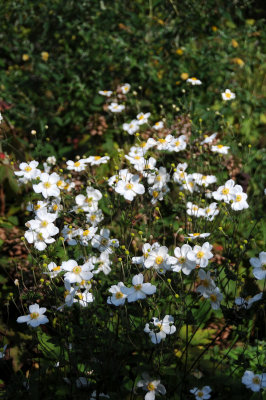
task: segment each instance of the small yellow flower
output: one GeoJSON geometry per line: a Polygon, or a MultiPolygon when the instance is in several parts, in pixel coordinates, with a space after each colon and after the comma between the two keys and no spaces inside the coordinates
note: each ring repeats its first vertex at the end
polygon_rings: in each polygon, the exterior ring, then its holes
{"type": "Polygon", "coordinates": [[[43,61],[47,62],[49,58],[49,53],[45,51],[41,52],[41,57],[43,61]]]}
{"type": "Polygon", "coordinates": [[[183,50],[180,48],[179,47],[176,51],[176,55],[177,54],[181,56],[183,54],[183,50]]]}
{"type": "Polygon", "coordinates": [[[241,58],[234,58],[233,57],[232,62],[240,66],[241,67],[243,67],[245,63],[244,62],[241,58]]]}
{"type": "Polygon", "coordinates": [[[239,46],[237,41],[234,39],[232,39],[231,43],[234,48],[237,48],[239,46]]]}
{"type": "Polygon", "coordinates": [[[27,61],[28,61],[30,57],[29,56],[28,54],[23,54],[22,56],[22,60],[26,62],[27,61]]]}
{"type": "Polygon", "coordinates": [[[180,75],[180,76],[182,80],[187,80],[189,78],[189,74],[185,72],[180,75]]]}

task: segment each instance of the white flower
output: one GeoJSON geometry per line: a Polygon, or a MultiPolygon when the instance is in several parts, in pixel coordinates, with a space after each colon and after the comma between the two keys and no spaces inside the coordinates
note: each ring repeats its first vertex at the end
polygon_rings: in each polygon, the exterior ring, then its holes
{"type": "Polygon", "coordinates": [[[83,307],[89,306],[87,305],[95,300],[92,294],[89,290],[85,290],[83,293],[79,292],[76,293],[76,297],[78,297],[78,299],[74,299],[74,302],[77,303],[83,307]]]}
{"type": "Polygon", "coordinates": [[[218,133],[215,133],[209,136],[207,135],[204,135],[204,140],[200,143],[201,145],[205,144],[209,144],[210,143],[216,138],[217,134],[218,133]]]}
{"type": "Polygon", "coordinates": [[[163,151],[172,150],[171,147],[171,143],[174,138],[173,136],[169,134],[164,138],[159,138],[156,144],[157,150],[163,151]]]}
{"type": "Polygon", "coordinates": [[[140,184],[139,182],[140,178],[138,175],[134,175],[127,181],[122,180],[118,181],[118,182],[115,188],[115,191],[121,195],[127,200],[132,201],[137,194],[144,194],[145,190],[144,185],[140,184]]]}
{"type": "Polygon", "coordinates": [[[89,259],[92,264],[94,265],[94,268],[93,273],[96,274],[102,272],[106,275],[108,275],[111,271],[111,264],[112,264],[109,258],[109,254],[107,251],[103,251],[98,258],[94,256],[89,259]]]}
{"type": "Polygon", "coordinates": [[[54,222],[57,217],[57,214],[52,214],[47,212],[47,209],[43,208],[39,210],[36,213],[35,219],[33,220],[28,221],[25,225],[29,228],[35,231],[40,234],[45,239],[52,236],[56,235],[59,231],[58,227],[55,226],[53,222],[54,222]]]}
{"type": "Polygon", "coordinates": [[[186,236],[183,238],[193,240],[200,238],[205,238],[209,236],[211,234],[209,233],[189,233],[188,235],[190,236],[186,236]]]}
{"type": "Polygon", "coordinates": [[[202,83],[200,80],[194,77],[190,78],[185,81],[189,83],[192,85],[201,85],[202,83]]]}
{"type": "MultiPolygon", "coordinates": [[[[106,399],[110,399],[110,396],[108,395],[103,394],[105,393],[99,393],[99,398],[100,400],[104,398],[106,399]]],[[[90,400],[96,400],[97,398],[97,393],[98,392],[94,391],[91,396],[90,400]]]]}
{"type": "Polygon", "coordinates": [[[191,246],[187,245],[189,244],[183,244],[181,248],[177,247],[175,248],[174,253],[177,260],[177,262],[173,267],[172,265],[172,270],[175,272],[179,272],[182,268],[182,272],[186,275],[190,274],[192,270],[196,268],[196,262],[194,261],[189,260],[187,257],[188,252],[191,252],[192,250],[191,246]]]}
{"type": "Polygon", "coordinates": [[[119,282],[117,285],[113,285],[107,290],[113,295],[108,297],[107,302],[108,304],[112,304],[116,306],[123,305],[124,305],[127,295],[121,291],[121,288],[124,287],[124,283],[123,282],[119,282]]]}
{"type": "Polygon", "coordinates": [[[155,184],[150,188],[148,190],[149,193],[152,197],[151,204],[153,204],[153,205],[157,203],[157,201],[162,201],[164,197],[170,190],[168,186],[166,185],[159,187],[155,184]]]}
{"type": "Polygon", "coordinates": [[[241,186],[240,185],[236,185],[233,189],[232,191],[233,193],[231,207],[233,210],[238,211],[245,209],[247,209],[249,206],[246,200],[247,200],[247,194],[243,192],[243,190],[241,186]]]}
{"type": "Polygon", "coordinates": [[[191,393],[195,395],[195,399],[198,400],[206,400],[211,398],[210,392],[213,390],[208,386],[204,386],[203,388],[199,389],[196,387],[190,390],[191,393]]]}
{"type": "Polygon", "coordinates": [[[41,175],[41,172],[37,167],[39,163],[35,160],[28,163],[26,163],[24,162],[19,164],[20,171],[15,171],[14,174],[20,177],[22,177],[18,180],[23,183],[26,183],[36,178],[41,175]]]}
{"type": "Polygon", "coordinates": [[[43,251],[47,246],[47,244],[50,244],[55,242],[55,239],[50,237],[44,238],[41,233],[38,233],[31,229],[27,230],[24,235],[27,241],[32,244],[33,243],[35,248],[40,251],[43,251]]]}
{"type": "Polygon", "coordinates": [[[51,156],[47,158],[46,162],[51,165],[55,165],[56,163],[56,157],[55,156],[51,156]]]}
{"type": "Polygon", "coordinates": [[[139,124],[137,120],[135,119],[133,120],[129,123],[124,123],[123,126],[123,130],[127,132],[131,135],[135,133],[139,128],[139,124]]]}
{"type": "Polygon", "coordinates": [[[204,209],[204,214],[203,216],[209,221],[213,221],[214,217],[219,214],[219,210],[217,208],[217,204],[218,203],[214,202],[212,203],[204,209]]]}
{"type": "Polygon", "coordinates": [[[249,260],[251,265],[254,267],[253,271],[252,271],[255,278],[260,280],[265,278],[266,276],[266,252],[262,251],[264,252],[260,252],[259,257],[260,258],[255,258],[253,257],[249,260]]]}
{"type": "Polygon", "coordinates": [[[104,157],[98,156],[91,156],[84,160],[87,162],[87,163],[93,166],[94,165],[98,165],[107,163],[110,159],[110,157],[108,156],[102,156],[104,157]]]}
{"type": "Polygon", "coordinates": [[[173,151],[178,152],[184,150],[186,147],[187,146],[186,139],[185,135],[181,135],[181,136],[177,138],[173,138],[170,143],[169,150],[169,151],[173,151]]]}
{"type": "Polygon", "coordinates": [[[104,218],[102,210],[96,210],[94,211],[90,210],[89,213],[86,214],[86,218],[87,222],[91,224],[94,227],[98,225],[104,218]]]}
{"type": "Polygon", "coordinates": [[[40,178],[40,183],[36,184],[33,185],[33,190],[37,193],[42,193],[43,197],[46,198],[51,196],[58,197],[60,196],[60,191],[57,185],[57,183],[60,179],[59,175],[57,173],[53,173],[50,175],[47,173],[42,173],[39,178],[40,178]]]}
{"type": "Polygon", "coordinates": [[[164,320],[160,320],[157,318],[153,317],[150,323],[145,324],[144,332],[149,333],[152,343],[157,344],[159,344],[162,340],[166,338],[166,335],[168,335],[172,334],[176,332],[176,327],[172,324],[174,324],[174,319],[171,315],[167,315],[162,319],[164,320]]]}
{"type": "Polygon", "coordinates": [[[186,180],[187,174],[185,171],[188,165],[186,164],[188,163],[179,163],[176,168],[176,170],[173,175],[173,179],[175,183],[176,182],[182,184],[183,181],[186,180]]]}
{"type": "Polygon", "coordinates": [[[154,126],[152,126],[153,129],[158,130],[162,129],[164,126],[163,121],[159,121],[155,123],[154,126]]]}
{"type": "Polygon", "coordinates": [[[101,91],[103,90],[97,92],[99,93],[99,94],[104,96],[109,97],[111,96],[113,92],[111,91],[105,90],[101,91]]]}
{"type": "Polygon", "coordinates": [[[234,99],[236,97],[234,93],[233,93],[228,89],[226,89],[224,93],[220,94],[222,95],[222,99],[226,101],[234,99]]]}
{"type": "Polygon", "coordinates": [[[222,186],[221,186],[214,192],[212,194],[215,200],[219,200],[228,203],[234,198],[234,190],[233,190],[235,183],[232,179],[230,179],[222,186]]]}
{"type": "Polygon", "coordinates": [[[49,263],[47,267],[49,271],[50,272],[46,272],[46,274],[48,274],[50,278],[55,278],[61,271],[62,273],[62,269],[60,265],[59,267],[56,263],[52,262],[50,263],[49,263]]]}
{"type": "Polygon", "coordinates": [[[80,266],[75,260],[70,260],[62,262],[62,269],[66,272],[63,278],[71,283],[80,283],[83,281],[89,281],[93,276],[94,275],[90,272],[93,268],[92,264],[88,263],[84,263],[86,264],[80,266]]]}
{"type": "Polygon", "coordinates": [[[228,154],[228,150],[231,148],[229,146],[225,146],[221,144],[217,145],[212,145],[211,147],[211,151],[213,152],[217,152],[221,154],[228,154]]]}
{"type": "Polygon", "coordinates": [[[144,263],[147,258],[148,257],[150,252],[154,249],[160,247],[159,243],[155,242],[157,243],[155,243],[151,245],[147,243],[144,244],[142,248],[143,256],[135,257],[132,258],[132,263],[135,264],[140,264],[144,267],[145,267],[144,263]]]}
{"type": "Polygon", "coordinates": [[[246,370],[242,378],[242,382],[246,387],[250,389],[254,392],[258,392],[262,389],[266,387],[266,373],[260,374],[254,374],[252,371],[246,370]]]}
{"type": "Polygon", "coordinates": [[[256,295],[250,298],[249,297],[245,299],[241,297],[236,298],[235,300],[235,304],[242,308],[249,309],[251,308],[252,304],[256,302],[261,300],[263,296],[263,292],[261,292],[256,295]]]}
{"type": "Polygon", "coordinates": [[[77,205],[78,206],[73,209],[76,211],[81,209],[82,210],[86,212],[95,211],[98,209],[98,204],[99,200],[103,197],[100,191],[91,187],[86,187],[87,196],[85,196],[81,194],[77,195],[75,199],[77,205]]]}
{"type": "Polygon", "coordinates": [[[87,165],[86,164],[87,161],[84,159],[79,159],[79,160],[75,162],[71,160],[69,160],[66,162],[68,171],[69,170],[72,170],[76,172],[80,172],[85,170],[87,165]]]}
{"type": "Polygon", "coordinates": [[[151,114],[149,113],[145,113],[145,114],[141,112],[141,113],[138,114],[136,118],[137,118],[139,126],[140,125],[144,125],[142,124],[148,123],[148,118],[149,118],[151,114]]]}
{"type": "Polygon", "coordinates": [[[131,87],[132,86],[128,83],[127,83],[122,86],[121,87],[121,88],[123,94],[127,94],[129,91],[131,87]]]}
{"type": "Polygon", "coordinates": [[[191,202],[187,202],[186,206],[187,208],[187,214],[191,216],[200,217],[205,215],[204,209],[203,209],[196,205],[191,202]]]}
{"type": "Polygon", "coordinates": [[[154,173],[152,173],[148,174],[148,184],[153,186],[154,191],[155,189],[159,190],[163,188],[161,187],[164,187],[166,183],[170,181],[170,175],[167,171],[165,167],[160,167],[159,170],[154,173]]]}
{"type": "Polygon", "coordinates": [[[43,314],[46,312],[46,308],[42,307],[41,309],[38,304],[34,304],[29,306],[29,310],[30,314],[28,315],[18,317],[17,320],[18,323],[22,323],[26,322],[28,326],[37,327],[42,324],[48,323],[49,321],[47,317],[43,314]]]}
{"type": "Polygon", "coordinates": [[[127,170],[129,169],[123,169],[118,172],[118,175],[115,175],[110,178],[109,178],[108,182],[109,186],[113,186],[116,187],[119,180],[122,180],[127,182],[134,176],[127,170]]]}
{"type": "Polygon", "coordinates": [[[211,279],[210,275],[210,271],[207,272],[207,274],[204,270],[200,269],[198,273],[198,275],[201,281],[199,286],[197,287],[196,291],[200,293],[203,297],[207,298],[211,295],[215,288],[215,284],[213,280],[211,279]]]}
{"type": "Polygon", "coordinates": [[[213,175],[203,175],[199,173],[193,173],[192,176],[195,181],[195,182],[197,185],[207,187],[211,184],[216,182],[217,180],[217,178],[213,175]]]}
{"type": "Polygon", "coordinates": [[[141,273],[139,274],[134,276],[132,280],[132,282],[133,286],[129,288],[125,287],[126,286],[121,287],[121,290],[127,297],[128,302],[133,302],[138,300],[145,299],[147,295],[151,295],[155,293],[156,291],[156,286],[155,286],[150,283],[143,283],[143,279],[144,279],[143,275],[141,273]]]}
{"type": "Polygon", "coordinates": [[[120,105],[114,102],[112,102],[108,107],[108,108],[111,112],[116,113],[123,111],[125,108],[125,106],[124,105],[120,105]]]}
{"type": "MultiPolygon", "coordinates": [[[[65,289],[64,296],[65,300],[65,304],[67,307],[71,307],[73,305],[75,296],[76,294],[77,289],[78,291],[78,286],[72,287],[70,282],[67,280],[64,281],[65,289]]],[[[59,309],[63,308],[64,307],[59,307],[59,309]]]]}
{"type": "Polygon", "coordinates": [[[199,190],[195,182],[192,174],[185,174],[184,180],[182,182],[182,188],[189,191],[191,193],[193,193],[195,191],[199,191],[199,190]]]}
{"type": "Polygon", "coordinates": [[[146,268],[156,268],[154,269],[161,271],[159,272],[163,272],[166,270],[170,270],[172,265],[175,265],[177,261],[176,258],[168,255],[168,248],[165,246],[156,246],[150,251],[148,256],[144,262],[145,269],[146,268]]]}
{"type": "Polygon", "coordinates": [[[78,237],[78,241],[81,245],[86,246],[88,246],[89,242],[95,235],[98,229],[98,227],[87,227],[85,230],[81,229],[77,229],[75,233],[74,237],[78,237]]]}
{"type": "Polygon", "coordinates": [[[119,241],[116,239],[110,239],[110,230],[104,228],[100,230],[100,235],[95,235],[91,243],[92,247],[96,248],[101,252],[108,251],[106,252],[112,253],[114,247],[119,247],[119,241]]]}
{"type": "Polygon", "coordinates": [[[220,304],[223,298],[223,296],[220,292],[220,289],[217,287],[216,287],[209,296],[210,302],[211,300],[211,305],[212,309],[216,310],[220,308],[220,304]]]}
{"type": "Polygon", "coordinates": [[[194,246],[193,251],[189,251],[187,255],[187,258],[191,261],[193,261],[202,268],[204,268],[208,265],[209,259],[213,258],[213,254],[211,253],[212,245],[211,246],[208,242],[204,242],[203,246],[197,246],[199,245],[194,246]]]}
{"type": "Polygon", "coordinates": [[[148,392],[145,396],[145,400],[154,400],[156,395],[157,394],[161,395],[165,395],[166,394],[166,390],[164,386],[160,383],[160,380],[156,380],[150,377],[147,373],[143,373],[142,376],[143,380],[138,381],[137,386],[138,387],[148,392]]]}

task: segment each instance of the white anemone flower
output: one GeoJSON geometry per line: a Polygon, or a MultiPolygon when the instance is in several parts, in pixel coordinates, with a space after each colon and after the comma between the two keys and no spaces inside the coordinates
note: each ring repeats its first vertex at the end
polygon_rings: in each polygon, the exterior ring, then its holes
{"type": "Polygon", "coordinates": [[[199,286],[197,287],[196,292],[199,292],[203,297],[207,298],[211,297],[210,296],[213,292],[216,286],[210,275],[210,271],[207,272],[207,274],[204,270],[200,269],[198,273],[198,275],[201,281],[199,286]]]}
{"type": "Polygon", "coordinates": [[[254,392],[258,392],[262,389],[266,387],[266,373],[260,374],[254,374],[252,371],[246,370],[242,378],[242,382],[246,387],[250,389],[254,392]]]}
{"type": "Polygon", "coordinates": [[[98,165],[107,163],[110,159],[110,157],[108,156],[90,156],[84,160],[89,164],[93,166],[94,165],[98,165]]]}
{"type": "Polygon", "coordinates": [[[230,89],[226,89],[224,93],[223,91],[222,95],[221,93],[222,99],[226,101],[235,99],[236,96],[235,93],[231,92],[230,89]]]}
{"type": "Polygon", "coordinates": [[[120,105],[115,102],[112,102],[108,107],[108,108],[111,112],[116,113],[122,112],[125,108],[125,106],[124,105],[120,105]]]}
{"type": "Polygon", "coordinates": [[[84,159],[80,159],[75,162],[71,160],[69,160],[66,162],[68,171],[69,170],[72,170],[76,172],[80,172],[85,170],[87,166],[87,161],[84,159]]]}
{"type": "Polygon", "coordinates": [[[212,152],[216,152],[222,154],[228,154],[228,150],[230,149],[230,146],[225,146],[221,144],[217,144],[219,145],[213,145],[211,146],[211,150],[212,152]]]}
{"type": "Polygon", "coordinates": [[[123,94],[127,94],[130,90],[131,86],[129,83],[125,83],[125,84],[121,86],[121,90],[123,94]]]}
{"type": "Polygon", "coordinates": [[[181,270],[185,275],[189,275],[193,269],[194,270],[196,267],[196,262],[194,261],[189,260],[187,257],[188,252],[191,252],[192,250],[191,246],[187,244],[183,244],[181,248],[177,247],[175,248],[174,253],[177,260],[176,264],[172,266],[172,270],[175,272],[179,272],[181,270]]]}
{"type": "Polygon", "coordinates": [[[213,258],[213,253],[211,252],[212,248],[212,246],[209,242],[205,242],[202,246],[197,246],[199,245],[194,246],[193,251],[189,251],[187,255],[187,258],[191,261],[193,261],[202,268],[204,268],[208,265],[209,259],[213,258]]]}
{"type": "Polygon", "coordinates": [[[175,333],[176,332],[176,328],[174,325],[174,319],[171,315],[167,315],[162,319],[164,320],[159,320],[158,318],[154,317],[152,318],[151,322],[146,324],[144,330],[144,332],[149,333],[152,343],[157,344],[158,344],[163,340],[165,339],[167,335],[170,335],[175,333]]]}
{"type": "Polygon", "coordinates": [[[142,124],[148,123],[148,118],[149,118],[151,114],[149,113],[145,113],[145,114],[141,112],[141,113],[138,114],[137,117],[136,116],[139,125],[144,125],[142,124]]]}
{"type": "Polygon", "coordinates": [[[195,85],[201,85],[202,83],[200,80],[195,77],[193,77],[186,80],[186,82],[187,82],[194,86],[195,85]]]}
{"type": "Polygon", "coordinates": [[[195,395],[195,399],[198,400],[207,400],[211,398],[210,392],[213,390],[208,386],[205,386],[200,389],[199,389],[196,387],[190,390],[191,393],[195,395]]]}
{"type": "Polygon", "coordinates": [[[129,123],[124,123],[123,126],[123,130],[127,132],[128,134],[132,135],[136,132],[138,131],[139,127],[138,121],[135,119],[133,120],[129,123]]]}
{"type": "Polygon", "coordinates": [[[139,183],[140,177],[137,175],[133,175],[130,180],[126,181],[122,180],[118,181],[118,182],[115,188],[115,191],[121,195],[127,200],[132,201],[137,194],[144,194],[145,190],[144,185],[143,185],[139,183]]]}
{"type": "Polygon", "coordinates": [[[209,296],[210,302],[211,300],[211,305],[212,309],[217,310],[220,308],[220,304],[223,298],[223,294],[219,292],[221,291],[220,290],[217,286],[211,293],[209,296]]]}
{"type": "Polygon", "coordinates": [[[74,260],[70,260],[62,262],[62,270],[66,272],[64,276],[64,279],[68,281],[72,284],[73,283],[80,283],[83,281],[89,281],[93,276],[92,272],[90,271],[94,268],[93,267],[91,263],[86,263],[83,265],[78,265],[78,263],[74,260]]]}
{"type": "Polygon", "coordinates": [[[42,194],[44,198],[51,197],[49,196],[59,197],[60,195],[60,191],[57,185],[57,183],[60,179],[59,175],[57,173],[53,173],[50,175],[47,173],[42,173],[39,177],[40,181],[38,184],[34,184],[33,187],[34,192],[42,194]]]}
{"type": "Polygon", "coordinates": [[[163,272],[171,269],[172,265],[175,265],[177,261],[176,258],[168,255],[168,248],[165,246],[157,246],[150,251],[148,256],[144,262],[145,269],[146,268],[153,268],[157,270],[163,272]]]}
{"type": "Polygon", "coordinates": [[[163,121],[159,121],[155,123],[152,127],[153,129],[158,130],[162,129],[164,126],[164,125],[163,121]]]}
{"type": "Polygon", "coordinates": [[[253,304],[254,303],[261,300],[263,296],[263,292],[261,292],[256,295],[252,297],[245,298],[245,299],[241,297],[237,297],[235,300],[235,304],[241,308],[250,309],[253,304]]]}
{"type": "Polygon", "coordinates": [[[164,386],[160,382],[160,380],[157,380],[150,377],[147,373],[143,373],[142,375],[142,379],[137,383],[137,388],[141,388],[147,392],[144,399],[147,400],[154,400],[156,395],[164,395],[166,394],[166,390],[164,386]]]}
{"type": "Polygon", "coordinates": [[[143,283],[144,278],[142,273],[139,274],[134,276],[132,280],[132,282],[133,286],[129,288],[125,286],[121,287],[121,290],[127,297],[128,302],[133,302],[139,300],[146,299],[147,295],[151,295],[155,293],[156,291],[156,286],[155,286],[150,283],[143,283]]]}
{"type": "Polygon", "coordinates": [[[115,246],[115,248],[119,247],[119,241],[116,239],[111,239],[110,236],[110,230],[105,228],[101,229],[101,230],[99,235],[95,235],[93,238],[91,243],[92,247],[96,248],[101,252],[108,251],[106,252],[112,253],[115,246]]]}
{"type": "Polygon", "coordinates": [[[23,183],[27,183],[32,180],[37,178],[37,177],[41,175],[41,172],[37,167],[39,163],[36,161],[34,160],[26,164],[25,162],[19,164],[20,171],[15,171],[14,174],[20,177],[19,181],[23,183]]]}
{"type": "Polygon", "coordinates": [[[254,268],[252,272],[256,279],[260,280],[266,278],[266,251],[265,253],[264,251],[259,253],[259,258],[255,258],[255,257],[250,258],[250,263],[254,268]]]}
{"type": "Polygon", "coordinates": [[[26,322],[27,324],[28,325],[35,328],[42,324],[45,324],[49,322],[48,318],[43,314],[46,312],[46,308],[42,307],[41,309],[38,304],[34,304],[29,306],[29,310],[30,314],[28,315],[18,317],[17,320],[18,323],[22,323],[26,322]]]}
{"type": "Polygon", "coordinates": [[[241,211],[241,210],[249,208],[249,206],[246,200],[247,200],[247,194],[243,192],[243,190],[241,186],[240,185],[236,185],[233,190],[233,198],[231,204],[231,208],[235,211],[241,211]]]}
{"type": "Polygon", "coordinates": [[[211,143],[216,138],[217,134],[218,133],[213,133],[212,135],[208,136],[209,135],[204,135],[204,139],[200,144],[202,145],[211,143]]]}
{"type": "Polygon", "coordinates": [[[240,185],[236,185],[235,187],[235,183],[234,180],[230,179],[231,180],[226,181],[224,185],[219,187],[218,188],[217,190],[212,193],[212,195],[215,200],[222,201],[223,201],[229,204],[230,200],[233,200],[235,192],[234,193],[234,188],[240,185]]]}
{"type": "Polygon", "coordinates": [[[187,237],[185,237],[183,238],[193,240],[201,238],[205,238],[211,235],[209,234],[211,233],[189,233],[187,237]]]}
{"type": "Polygon", "coordinates": [[[108,304],[112,304],[116,306],[124,305],[127,295],[121,291],[121,288],[124,287],[124,283],[123,282],[119,282],[117,285],[113,285],[108,289],[109,291],[112,295],[108,297],[107,302],[108,304]]]}
{"type": "Polygon", "coordinates": [[[101,90],[97,92],[99,93],[99,94],[104,96],[109,97],[111,96],[113,92],[111,91],[105,90],[101,90]]]}

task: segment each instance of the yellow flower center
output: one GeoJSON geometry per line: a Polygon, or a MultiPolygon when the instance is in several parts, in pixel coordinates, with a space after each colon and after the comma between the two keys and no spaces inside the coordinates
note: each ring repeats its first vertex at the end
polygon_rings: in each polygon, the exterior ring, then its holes
{"type": "Polygon", "coordinates": [[[72,271],[73,273],[77,274],[77,275],[81,273],[82,269],[80,266],[75,266],[72,271]]]}
{"type": "Polygon", "coordinates": [[[202,285],[206,288],[210,287],[209,286],[209,282],[208,279],[204,279],[203,281],[202,279],[202,285]]]}
{"type": "Polygon", "coordinates": [[[228,188],[224,188],[222,191],[223,196],[224,195],[228,195],[229,191],[229,189],[228,188]]]}
{"type": "Polygon", "coordinates": [[[54,271],[58,271],[62,268],[60,266],[56,266],[55,268],[54,266],[52,270],[54,271]]]}
{"type": "Polygon", "coordinates": [[[157,256],[155,260],[156,264],[158,264],[159,265],[163,263],[163,257],[159,256],[157,256]]]}
{"type": "Polygon", "coordinates": [[[42,185],[47,189],[51,187],[51,183],[47,182],[46,182],[42,185]]]}
{"type": "Polygon", "coordinates": [[[140,145],[140,147],[144,148],[145,147],[147,143],[146,142],[142,142],[140,145]]]}
{"type": "Polygon", "coordinates": [[[156,122],[155,125],[158,126],[159,126],[160,122],[156,122]]]}
{"type": "Polygon", "coordinates": [[[193,236],[196,237],[200,235],[200,233],[193,233],[193,236]]]}
{"type": "Polygon", "coordinates": [[[108,240],[106,238],[102,238],[101,240],[101,244],[105,246],[108,244],[108,240]]]}
{"type": "Polygon", "coordinates": [[[39,313],[35,312],[34,312],[30,314],[31,319],[37,319],[39,317],[39,313]]]}
{"type": "Polygon", "coordinates": [[[226,98],[231,98],[231,93],[227,93],[225,94],[226,98]]]}
{"type": "Polygon", "coordinates": [[[155,385],[151,382],[147,385],[147,389],[150,391],[154,391],[155,389],[155,385]]]}
{"type": "Polygon", "coordinates": [[[144,119],[144,115],[142,115],[137,118],[140,120],[144,119]]]}
{"type": "Polygon", "coordinates": [[[198,397],[203,397],[204,393],[201,391],[200,390],[197,394],[198,397]]]}
{"type": "Polygon", "coordinates": [[[206,209],[206,214],[209,214],[211,211],[211,209],[209,208],[206,209]]]}
{"type": "Polygon", "coordinates": [[[196,81],[198,79],[196,77],[192,77],[191,80],[196,81]]]}
{"type": "Polygon", "coordinates": [[[240,202],[242,198],[242,196],[241,195],[237,195],[236,198],[236,202],[240,202]]]}
{"type": "Polygon", "coordinates": [[[74,165],[75,167],[79,167],[81,165],[79,161],[75,162],[74,165]]]}
{"type": "Polygon", "coordinates": [[[217,145],[218,148],[221,149],[225,146],[222,145],[221,144],[217,145]]]}
{"type": "Polygon", "coordinates": [[[199,207],[197,206],[193,206],[192,209],[193,211],[197,211],[199,207]]]}
{"type": "Polygon", "coordinates": [[[179,146],[180,145],[180,141],[177,140],[175,143],[175,146],[179,146]]]}
{"type": "Polygon", "coordinates": [[[94,156],[94,160],[96,160],[96,161],[101,159],[101,157],[99,156],[94,156]]]}
{"type": "Polygon", "coordinates": [[[154,198],[157,198],[159,194],[159,192],[157,191],[153,191],[152,195],[153,195],[154,198]]]}
{"type": "Polygon", "coordinates": [[[96,219],[96,215],[91,215],[90,218],[91,221],[94,221],[96,219]]]}
{"type": "Polygon", "coordinates": [[[83,236],[88,236],[90,232],[90,230],[86,230],[83,232],[83,236]]]}
{"type": "Polygon", "coordinates": [[[257,376],[255,376],[252,380],[252,381],[254,384],[258,384],[258,386],[261,382],[260,378],[257,376]]]}
{"type": "Polygon", "coordinates": [[[180,257],[178,260],[180,264],[182,264],[186,261],[185,257],[180,257]]]}
{"type": "Polygon", "coordinates": [[[184,172],[180,172],[179,176],[181,177],[179,178],[184,178],[184,172]]]}
{"type": "Polygon", "coordinates": [[[213,302],[216,302],[217,300],[217,296],[215,294],[211,294],[210,296],[210,300],[213,302]]]}
{"type": "Polygon", "coordinates": [[[67,289],[64,293],[64,298],[66,298],[70,293],[67,289]]]}
{"type": "Polygon", "coordinates": [[[134,159],[139,160],[140,160],[141,157],[139,156],[135,156],[134,159]]]}
{"type": "Polygon", "coordinates": [[[126,189],[128,190],[132,190],[133,186],[133,185],[129,183],[127,184],[126,185],[126,189]]]}
{"type": "Polygon", "coordinates": [[[28,166],[24,168],[26,169],[24,170],[27,172],[29,172],[33,169],[29,166],[28,166]]]}
{"type": "Polygon", "coordinates": [[[165,143],[166,141],[166,140],[161,138],[162,139],[157,140],[161,143],[165,143]]]}
{"type": "Polygon", "coordinates": [[[64,181],[60,180],[58,182],[57,180],[57,185],[58,187],[62,186],[63,182],[64,181]]]}
{"type": "Polygon", "coordinates": [[[202,258],[203,258],[205,253],[203,251],[199,251],[197,254],[197,258],[201,259],[202,258]]]}
{"type": "Polygon", "coordinates": [[[52,208],[53,208],[54,211],[57,211],[58,207],[57,203],[56,205],[55,203],[52,208]]]}
{"type": "Polygon", "coordinates": [[[123,298],[123,293],[121,292],[116,292],[115,297],[117,298],[115,299],[119,299],[123,298]]]}
{"type": "Polygon", "coordinates": [[[43,227],[47,227],[48,223],[48,222],[44,220],[44,221],[41,222],[41,226],[43,227]]]}
{"type": "Polygon", "coordinates": [[[41,207],[39,206],[41,205],[37,204],[35,206],[34,204],[34,209],[37,210],[41,207]]]}
{"type": "Polygon", "coordinates": [[[141,284],[136,284],[138,285],[134,285],[134,289],[137,291],[141,290],[142,286],[141,284]]]}

